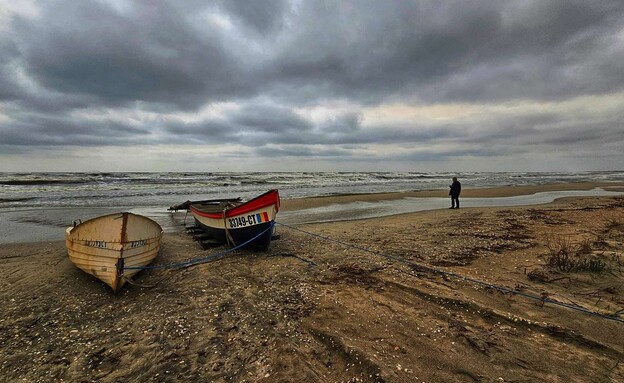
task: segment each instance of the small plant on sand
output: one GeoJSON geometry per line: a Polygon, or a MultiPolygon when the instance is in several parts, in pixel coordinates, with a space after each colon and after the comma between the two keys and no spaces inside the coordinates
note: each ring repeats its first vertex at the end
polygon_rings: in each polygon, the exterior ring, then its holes
{"type": "Polygon", "coordinates": [[[612,230],[620,231],[624,231],[624,224],[620,221],[617,219],[609,219],[606,224],[605,231],[608,232],[612,230]]]}
{"type": "Polygon", "coordinates": [[[624,262],[622,258],[619,253],[613,253],[611,257],[611,268],[613,272],[617,271],[618,273],[622,274],[624,266],[624,262]]]}
{"type": "Polygon", "coordinates": [[[578,243],[574,243],[570,240],[564,237],[559,237],[548,244],[547,246],[549,253],[547,260],[547,265],[564,272],[570,272],[585,271],[599,273],[605,270],[607,266],[606,262],[592,254],[592,249],[591,242],[587,240],[578,243]]]}
{"type": "Polygon", "coordinates": [[[576,245],[576,255],[581,256],[586,255],[590,255],[592,252],[592,244],[590,240],[585,240],[576,245]]]}
{"type": "Polygon", "coordinates": [[[561,271],[570,272],[574,265],[572,243],[564,237],[560,237],[547,244],[549,254],[547,261],[548,266],[557,268],[561,271]]]}

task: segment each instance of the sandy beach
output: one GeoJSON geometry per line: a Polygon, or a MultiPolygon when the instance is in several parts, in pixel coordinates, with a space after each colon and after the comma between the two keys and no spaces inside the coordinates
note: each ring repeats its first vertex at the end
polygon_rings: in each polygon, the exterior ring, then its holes
{"type": "MultiPolygon", "coordinates": [[[[624,382],[624,196],[567,198],[536,206],[441,209],[376,218],[292,226],[278,225],[276,238],[267,252],[240,251],[216,261],[183,269],[142,271],[134,280],[150,288],[128,285],[115,296],[105,284],[77,269],[68,261],[63,241],[0,245],[2,312],[0,319],[0,381],[14,382],[414,382],[624,382]],[[529,297],[537,297],[562,303],[558,305],[529,297]],[[519,293],[497,291],[498,285],[519,293]]],[[[446,197],[447,190],[420,192],[352,195],[286,200],[281,205],[285,212],[360,201],[379,201],[413,197],[446,197]]],[[[504,197],[547,191],[605,189],[624,192],[624,183],[595,183],[464,190],[461,197],[504,197]]],[[[166,264],[207,256],[225,248],[203,249],[186,233],[167,233],[155,264],[166,264]]]]}

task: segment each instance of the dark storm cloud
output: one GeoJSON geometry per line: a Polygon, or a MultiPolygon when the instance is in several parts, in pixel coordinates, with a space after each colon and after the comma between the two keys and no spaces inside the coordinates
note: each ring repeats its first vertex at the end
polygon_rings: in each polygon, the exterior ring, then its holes
{"type": "Polygon", "coordinates": [[[266,35],[277,31],[284,26],[284,14],[290,10],[290,3],[285,0],[268,0],[258,1],[236,0],[222,0],[221,7],[234,18],[240,20],[241,24],[250,28],[256,31],[262,35],[266,35]]]}
{"type": "Polygon", "coordinates": [[[328,121],[317,124],[295,113],[291,109],[273,105],[251,104],[237,111],[229,113],[227,117],[208,119],[202,122],[186,123],[182,121],[168,121],[164,128],[172,135],[184,139],[188,137],[198,141],[213,142],[234,142],[245,145],[254,146],[271,143],[290,144],[338,144],[358,141],[358,134],[361,130],[359,116],[351,113],[334,117],[328,121]]]}
{"type": "Polygon", "coordinates": [[[41,19],[15,18],[13,23],[24,69],[43,87],[63,93],[95,96],[102,102],[113,105],[128,102],[167,103],[187,108],[201,105],[211,100],[249,98],[261,93],[270,94],[285,102],[297,100],[310,102],[328,97],[353,98],[375,103],[409,94],[430,102],[444,100],[496,100],[520,97],[559,98],[580,92],[597,93],[621,90],[624,72],[618,63],[624,56],[616,34],[624,25],[623,2],[553,1],[517,2],[390,2],[370,1],[346,2],[322,1],[291,3],[276,0],[268,2],[221,1],[215,4],[166,2],[132,2],[128,9],[120,11],[103,2],[42,2],[41,19]],[[232,29],[221,29],[208,19],[197,18],[203,12],[218,14],[232,23],[232,29]],[[262,36],[249,35],[237,40],[230,37],[249,29],[257,30],[262,36]]]}
{"type": "Polygon", "coordinates": [[[12,100],[20,98],[21,93],[15,81],[17,67],[14,62],[19,55],[19,51],[17,45],[12,41],[0,34],[0,102],[12,100]]]}
{"type": "MultiPolygon", "coordinates": [[[[260,155],[291,156],[348,156],[364,145],[391,145],[464,144],[466,148],[442,150],[429,154],[451,156],[452,152],[475,156],[509,152],[529,152],[535,148],[562,148],[623,142],[621,115],[570,117],[565,109],[537,112],[432,123],[411,118],[391,123],[367,123],[363,117],[367,107],[396,103],[422,106],[452,102],[496,104],[511,100],[560,101],[589,96],[601,96],[624,92],[624,3],[620,1],[541,0],[527,1],[298,1],[276,0],[262,1],[223,0],[213,1],[36,1],[36,12],[20,12],[18,3],[0,28],[0,140],[7,153],[9,145],[54,146],[134,145],[138,142],[188,144],[238,144],[255,148],[260,155]],[[343,102],[350,107],[316,119],[300,110],[343,102]],[[218,117],[188,118],[189,114],[217,103],[232,103],[218,117]],[[101,111],[104,116],[88,119],[89,112],[101,111]]],[[[394,156],[415,161],[423,152],[394,156]]]]}
{"type": "Polygon", "coordinates": [[[314,92],[290,92],[297,86],[311,86],[334,97],[354,97],[375,103],[384,99],[412,94],[430,102],[450,100],[454,101],[497,100],[515,98],[560,98],[580,93],[603,93],[622,89],[622,66],[616,63],[623,57],[621,42],[614,36],[623,26],[623,2],[554,1],[518,2],[377,2],[332,3],[304,2],[299,31],[281,49],[270,68],[276,82],[286,82],[294,87],[284,86],[277,91],[287,90],[287,96],[315,97],[314,92]]]}
{"type": "Polygon", "coordinates": [[[15,23],[26,68],[31,76],[43,87],[64,93],[95,96],[104,104],[117,105],[132,101],[159,102],[188,107],[200,105],[210,99],[230,96],[246,86],[238,62],[231,56],[220,37],[220,33],[207,24],[200,34],[187,21],[187,16],[174,7],[162,2],[145,2],[133,3],[136,8],[124,13],[98,2],[70,1],[62,4],[57,2],[47,3],[43,10],[45,22],[38,20],[17,19],[15,23]]]}
{"type": "Polygon", "coordinates": [[[30,115],[25,117],[21,120],[5,124],[0,131],[0,142],[4,145],[30,146],[34,147],[43,146],[93,146],[130,145],[149,141],[149,131],[144,128],[133,127],[113,121],[102,121],[78,122],[68,116],[58,117],[52,116],[30,115]]]}
{"type": "Polygon", "coordinates": [[[314,127],[312,123],[300,117],[288,108],[272,105],[252,104],[235,112],[231,112],[225,117],[207,119],[200,122],[187,123],[181,120],[170,120],[162,124],[164,130],[170,134],[172,139],[181,142],[190,139],[196,142],[216,143],[223,142],[232,142],[251,146],[278,141],[282,142],[292,140],[292,137],[299,137],[308,135],[310,130],[314,127]]]}
{"type": "Polygon", "coordinates": [[[272,132],[276,134],[282,134],[290,132],[297,134],[303,133],[312,129],[313,125],[293,112],[288,108],[277,106],[251,105],[237,113],[232,114],[230,120],[232,125],[241,127],[241,129],[259,132],[272,132]]]}

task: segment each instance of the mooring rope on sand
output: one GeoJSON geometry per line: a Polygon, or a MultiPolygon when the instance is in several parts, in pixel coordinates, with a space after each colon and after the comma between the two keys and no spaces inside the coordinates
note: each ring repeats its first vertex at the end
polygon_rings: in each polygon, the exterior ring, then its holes
{"type": "MultiPolygon", "coordinates": [[[[328,236],[310,232],[281,222],[271,221],[270,225],[263,231],[252,238],[238,245],[215,254],[205,257],[193,259],[182,262],[167,264],[148,266],[136,266],[124,267],[125,270],[168,269],[179,268],[209,262],[221,258],[242,248],[273,229],[276,224],[302,233],[351,248],[379,256],[408,266],[416,269],[455,278],[502,292],[521,296],[530,299],[566,308],[584,313],[590,315],[622,323],[624,323],[624,319],[617,317],[624,310],[620,310],[610,315],[597,312],[578,305],[562,302],[543,296],[538,296],[507,287],[494,284],[453,272],[440,269],[423,264],[407,260],[403,258],[390,254],[375,251],[365,247],[332,238],[328,236]]],[[[397,269],[398,271],[411,276],[418,276],[405,270],[397,269]]]]}
{"type": "Polygon", "coordinates": [[[238,245],[212,255],[205,257],[192,259],[182,262],[167,264],[147,266],[136,266],[124,267],[123,270],[135,270],[158,269],[169,269],[185,267],[198,264],[209,262],[213,260],[221,258],[228,254],[240,249],[244,247],[263,235],[265,234],[275,226],[275,221],[271,221],[269,226],[263,231],[252,238],[238,245]]]}
{"type": "MultiPolygon", "coordinates": [[[[452,277],[500,291],[504,293],[508,293],[521,296],[530,299],[578,311],[583,313],[618,322],[624,324],[624,319],[616,317],[622,310],[610,315],[599,313],[578,305],[558,301],[547,297],[534,295],[511,288],[494,284],[466,276],[450,271],[443,270],[430,266],[407,260],[393,255],[375,251],[368,248],[339,240],[323,235],[307,231],[285,223],[275,222],[279,225],[308,235],[339,244],[343,246],[369,253],[394,261],[398,262],[416,269],[427,271],[436,274],[452,277]]],[[[397,268],[398,271],[411,276],[417,276],[413,274],[397,268]]]]}

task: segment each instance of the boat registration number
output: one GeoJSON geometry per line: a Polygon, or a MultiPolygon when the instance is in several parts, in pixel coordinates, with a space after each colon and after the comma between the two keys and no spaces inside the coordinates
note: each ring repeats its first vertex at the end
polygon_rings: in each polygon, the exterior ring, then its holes
{"type": "Polygon", "coordinates": [[[231,218],[228,219],[228,224],[230,228],[238,228],[242,227],[251,226],[269,221],[267,212],[256,214],[252,214],[244,216],[244,215],[231,218]]]}
{"type": "Polygon", "coordinates": [[[136,241],[133,241],[130,243],[130,247],[133,248],[139,247],[147,245],[147,240],[140,240],[136,241]]]}
{"type": "Polygon", "coordinates": [[[100,248],[107,248],[106,243],[105,241],[85,241],[85,246],[100,248]]]}

